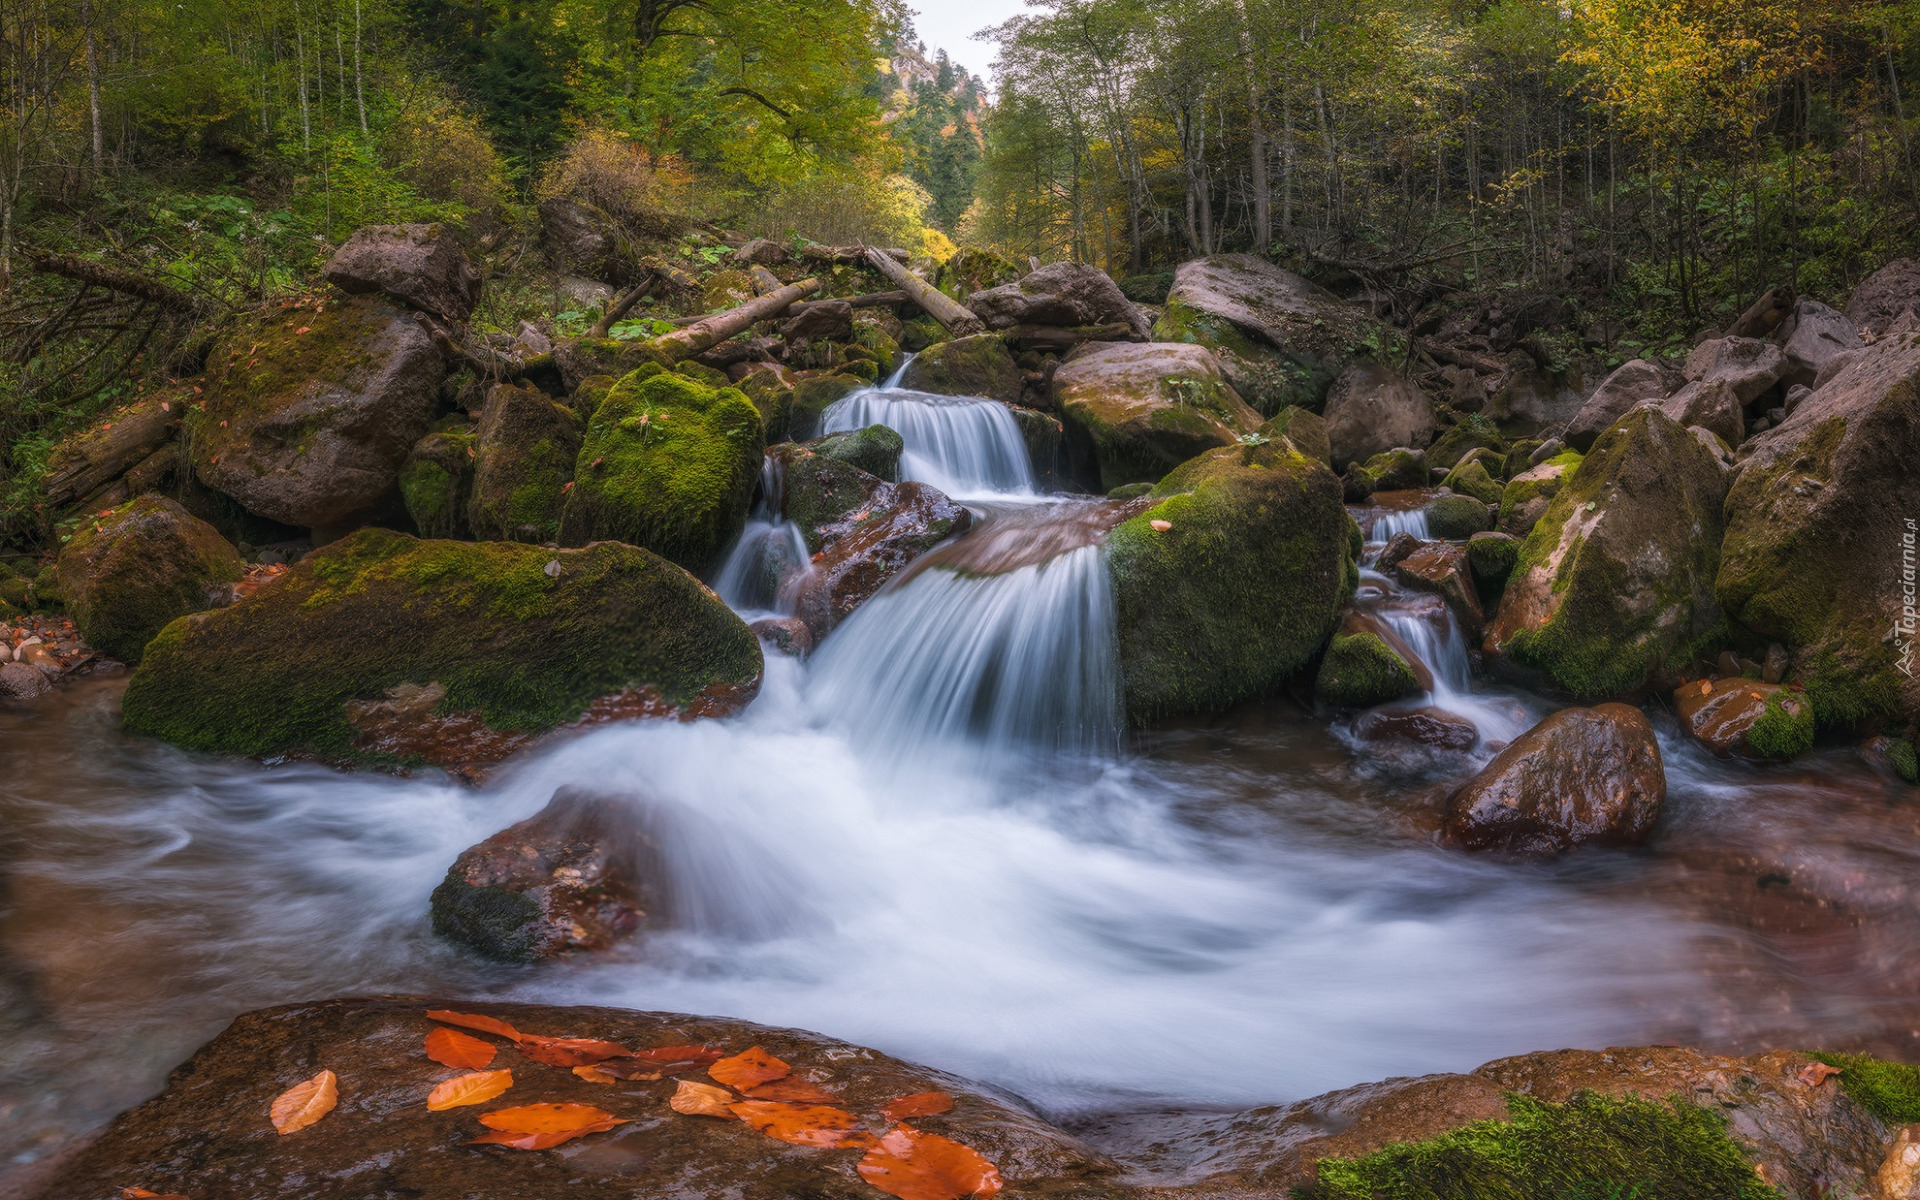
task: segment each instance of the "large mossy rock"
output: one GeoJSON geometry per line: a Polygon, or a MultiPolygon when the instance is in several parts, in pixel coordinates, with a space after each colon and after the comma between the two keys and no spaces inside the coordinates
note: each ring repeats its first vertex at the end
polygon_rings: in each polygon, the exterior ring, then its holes
{"type": "Polygon", "coordinates": [[[1309,281],[1252,255],[1222,254],[1182,263],[1152,335],[1158,341],[1194,342],[1216,351],[1237,391],[1258,411],[1271,415],[1290,403],[1318,412],[1334,379],[1355,361],[1392,359],[1406,348],[1404,335],[1309,281]]]}
{"type": "Polygon", "coordinates": [[[467,519],[475,469],[475,436],[470,428],[431,432],[417,442],[399,473],[399,484],[405,507],[419,535],[426,538],[466,538],[470,533],[467,519]]]}
{"type": "Polygon", "coordinates": [[[1052,381],[1052,401],[1077,439],[1090,448],[1103,492],[1131,483],[1154,483],[1175,467],[1210,448],[1231,445],[1260,428],[1261,418],[1238,397],[1213,353],[1197,346],[1172,344],[1099,343],[1086,345],[1058,367],[1052,381]]]}
{"type": "Polygon", "coordinates": [[[841,399],[869,385],[867,381],[851,374],[835,373],[802,378],[792,386],[788,407],[787,440],[810,440],[818,434],[826,410],[841,399]]]}
{"type": "Polygon", "coordinates": [[[1126,709],[1137,724],[1171,715],[1218,710],[1272,689],[1313,658],[1334,627],[1340,605],[1357,581],[1358,531],[1342,504],[1340,482],[1327,468],[1281,442],[1210,450],[1175,469],[1148,494],[1152,507],[1111,531],[1107,559],[1115,590],[1126,709]]]}
{"type": "Polygon", "coordinates": [[[572,479],[582,439],[580,422],[571,409],[534,390],[500,383],[489,392],[474,442],[476,459],[469,512],[469,527],[479,539],[547,543],[557,540],[566,499],[566,484],[572,479]]]}
{"type": "Polygon", "coordinates": [[[863,429],[829,435],[806,443],[807,447],[820,456],[852,465],[883,481],[897,481],[905,441],[898,432],[887,426],[876,424],[863,429]]]}
{"type": "Polygon", "coordinates": [[[982,334],[945,341],[928,348],[915,357],[903,373],[899,384],[901,388],[936,394],[987,398],[1013,403],[1021,398],[1025,379],[999,334],[982,334]]]}
{"type": "Polygon", "coordinates": [[[759,644],[743,623],[687,572],[646,551],[612,542],[561,552],[513,544],[428,541],[370,528],[319,549],[238,605],[174,621],[154,639],[124,694],[126,727],[196,750],[255,756],[298,756],[360,764],[426,762],[458,767],[499,759],[538,734],[584,718],[726,711],[752,697],[762,668],[759,644]]]}
{"type": "Polygon", "coordinates": [[[1920,335],[1898,335],[1857,353],[1825,385],[1798,405],[1783,424],[1752,439],[1726,500],[1726,536],[1714,591],[1729,615],[1754,633],[1779,641],[1793,650],[1792,672],[1806,687],[1822,726],[1896,716],[1910,727],[1920,722],[1920,670],[1911,614],[1901,635],[1900,581],[1911,576],[1920,510],[1920,335]]]}
{"type": "Polygon", "coordinates": [[[97,650],[129,663],[138,661],[149,641],[174,619],[229,602],[232,584],[241,578],[244,565],[236,550],[210,525],[193,517],[174,500],[146,494],[84,523],[61,550],[58,566],[59,587],[80,635],[97,650]]]}
{"type": "Polygon", "coordinates": [[[714,388],[650,366],[631,373],[609,392],[586,429],[562,523],[561,542],[576,546],[608,538],[647,548],[696,572],[709,569],[743,528],[764,453],[760,413],[737,388],[714,388]]]}
{"type": "Polygon", "coordinates": [[[1556,685],[1581,698],[1596,699],[1634,695],[1661,670],[1685,666],[1723,631],[1722,615],[1713,594],[1729,476],[1701,440],[1653,408],[1640,408],[1608,430],[1562,486],[1528,536],[1487,638],[1487,648],[1544,671],[1556,685]]]}
{"type": "Polygon", "coordinates": [[[289,525],[336,531],[400,506],[398,471],[433,419],[445,363],[426,332],[408,315],[372,296],[327,305],[323,312],[267,310],[237,324],[210,354],[204,404],[187,419],[192,467],[202,483],[238,501],[250,513],[289,525]]]}
{"type": "Polygon", "coordinates": [[[962,246],[939,268],[935,282],[939,290],[965,304],[973,293],[994,288],[1019,279],[1026,269],[1001,251],[981,247],[962,246]]]}
{"type": "Polygon", "coordinates": [[[610,214],[592,204],[559,195],[538,202],[542,244],[550,261],[559,269],[622,288],[640,277],[642,251],[610,214]]]}

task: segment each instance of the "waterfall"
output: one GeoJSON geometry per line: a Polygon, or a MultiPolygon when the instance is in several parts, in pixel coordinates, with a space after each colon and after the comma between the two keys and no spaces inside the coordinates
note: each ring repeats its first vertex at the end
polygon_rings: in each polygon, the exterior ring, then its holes
{"type": "Polygon", "coordinates": [[[857,391],[827,407],[822,418],[822,433],[846,432],[881,423],[897,431],[906,443],[901,464],[901,478],[924,482],[956,498],[998,495],[1033,495],[1036,489],[1030,459],[1019,427],[1006,405],[987,399],[938,395],[898,389],[891,378],[885,386],[857,391]]]}
{"type": "Polygon", "coordinates": [[[793,614],[792,598],[799,582],[812,572],[811,557],[799,526],[781,516],[785,484],[779,466],[771,457],[764,460],[758,492],[748,520],[714,577],[714,589],[725,603],[737,612],[793,614]]]}
{"type": "Polygon", "coordinates": [[[1094,755],[1117,750],[1122,736],[1113,597],[1100,545],[1084,545],[1044,561],[997,574],[976,574],[936,565],[873,598],[828,640],[814,659],[808,698],[816,710],[844,723],[860,745],[904,757],[933,746],[966,746],[989,758],[1020,750],[1094,755]]]}
{"type": "Polygon", "coordinates": [[[1482,742],[1510,741],[1535,723],[1524,707],[1509,698],[1475,693],[1467,638],[1452,608],[1438,595],[1408,589],[1379,572],[1362,568],[1363,586],[1355,604],[1389,628],[1427,669],[1433,680],[1432,690],[1416,700],[1388,707],[1436,707],[1469,719],[1478,729],[1482,742]]]}
{"type": "Polygon", "coordinates": [[[1426,513],[1422,507],[1406,510],[1389,510],[1380,512],[1373,522],[1367,536],[1367,542],[1383,544],[1399,533],[1406,533],[1422,541],[1431,539],[1426,513]]]}

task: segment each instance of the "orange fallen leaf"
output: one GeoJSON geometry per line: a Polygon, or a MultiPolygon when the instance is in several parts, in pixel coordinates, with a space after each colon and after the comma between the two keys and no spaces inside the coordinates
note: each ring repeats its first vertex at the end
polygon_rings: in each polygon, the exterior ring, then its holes
{"type": "Polygon", "coordinates": [[[311,330],[309,326],[303,326],[295,330],[296,335],[303,335],[311,330]]]}
{"type": "Polygon", "coordinates": [[[428,1018],[439,1022],[503,1036],[519,1042],[524,1035],[508,1023],[489,1016],[458,1013],[447,1010],[429,1010],[425,1013],[428,1018]]]}
{"type": "Polygon", "coordinates": [[[826,1104],[837,1105],[841,1103],[839,1097],[805,1080],[790,1077],[751,1088],[746,1093],[750,1098],[760,1100],[826,1104]]]}
{"type": "Polygon", "coordinates": [[[165,1194],[157,1193],[142,1187],[128,1187],[122,1189],[121,1200],[190,1200],[181,1193],[169,1193],[165,1194]]]}
{"type": "Polygon", "coordinates": [[[856,1117],[845,1109],[823,1105],[757,1100],[746,1100],[729,1105],[730,1111],[748,1125],[769,1137],[794,1144],[825,1147],[878,1145],[872,1135],[859,1128],[856,1117]]]}
{"type": "Polygon", "coordinates": [[[632,1057],[667,1064],[678,1064],[684,1062],[693,1062],[704,1066],[725,1057],[724,1051],[710,1047],[690,1045],[676,1045],[634,1051],[632,1057]]]}
{"type": "Polygon", "coordinates": [[[1171,522],[1158,519],[1150,521],[1150,527],[1158,532],[1164,532],[1170,530],[1172,526],[1171,522]]]}
{"type": "Polygon", "coordinates": [[[733,1094],[722,1088],[687,1080],[680,1080],[674,1094],[669,1100],[669,1105],[674,1111],[687,1115],[701,1115],[717,1117],[724,1119],[736,1119],[730,1107],[734,1100],[733,1094]]]}
{"type": "Polygon", "coordinates": [[[1801,1069],[1797,1074],[1798,1081],[1811,1088],[1818,1088],[1830,1077],[1842,1074],[1842,1070],[1827,1064],[1815,1062],[1801,1069]]]}
{"type": "Polygon", "coordinates": [[[609,1131],[621,1124],[629,1123],[627,1119],[610,1119],[578,1127],[541,1133],[522,1134],[510,1131],[493,1131],[469,1141],[468,1145],[500,1145],[515,1149],[532,1150],[548,1149],[579,1137],[594,1133],[609,1131]]]}
{"type": "Polygon", "coordinates": [[[882,1106],[879,1113],[890,1123],[896,1123],[909,1118],[942,1114],[951,1111],[954,1106],[953,1098],[944,1092],[929,1091],[899,1097],[882,1106]]]}
{"type": "Polygon", "coordinates": [[[599,1066],[589,1065],[580,1065],[572,1068],[572,1073],[583,1080],[598,1084],[608,1085],[619,1081],[619,1077],[603,1070],[599,1066]]]}
{"type": "Polygon", "coordinates": [[[482,1103],[497,1097],[513,1086],[512,1071],[503,1069],[470,1073],[441,1082],[430,1091],[426,1104],[430,1111],[444,1111],[452,1108],[482,1103]]]}
{"type": "Polygon", "coordinates": [[[323,1070],[315,1076],[285,1091],[272,1102],[269,1117],[280,1135],[290,1134],[312,1125],[333,1110],[338,1101],[337,1078],[331,1070],[323,1070]]]}
{"type": "Polygon", "coordinates": [[[465,1070],[478,1070],[488,1067],[498,1051],[494,1045],[452,1029],[438,1028],[428,1033],[425,1040],[425,1052],[430,1059],[440,1064],[465,1070]]]}
{"type": "Polygon", "coordinates": [[[786,1077],[791,1071],[790,1066],[757,1045],[748,1050],[713,1063],[708,1070],[709,1075],[718,1082],[742,1091],[756,1086],[786,1077]]]}
{"type": "Polygon", "coordinates": [[[593,1106],[568,1103],[542,1103],[495,1110],[479,1115],[480,1122],[491,1129],[523,1134],[549,1133],[584,1127],[614,1119],[614,1114],[593,1106]]]}
{"type": "Polygon", "coordinates": [[[901,1200],[956,1200],[967,1195],[994,1196],[1002,1189],[1002,1182],[994,1165],[971,1148],[957,1142],[902,1125],[887,1132],[856,1166],[857,1172],[873,1186],[901,1200]]]}
{"type": "Polygon", "coordinates": [[[518,1040],[517,1047],[524,1056],[549,1065],[568,1067],[593,1064],[610,1058],[629,1056],[629,1050],[615,1043],[591,1039],[565,1038],[553,1038],[522,1034],[518,1040]]]}

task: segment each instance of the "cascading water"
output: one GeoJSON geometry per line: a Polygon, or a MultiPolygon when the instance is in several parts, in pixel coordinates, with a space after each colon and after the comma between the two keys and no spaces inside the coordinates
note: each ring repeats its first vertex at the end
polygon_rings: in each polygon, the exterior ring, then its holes
{"type": "Polygon", "coordinates": [[[714,577],[714,589],[729,606],[744,615],[772,612],[790,616],[795,589],[813,569],[804,536],[798,525],[781,516],[784,484],[777,462],[770,457],[763,462],[758,493],[747,523],[714,577]]]}
{"type": "Polygon", "coordinates": [[[1390,510],[1382,512],[1373,520],[1367,539],[1369,544],[1389,542],[1396,534],[1406,533],[1420,540],[1429,540],[1431,536],[1426,513],[1422,507],[1403,510],[1390,510]]]}
{"type": "Polygon", "coordinates": [[[991,496],[1021,496],[1035,494],[1035,481],[1026,446],[1017,423],[1005,405],[987,399],[935,395],[896,388],[891,380],[884,386],[857,391],[827,407],[822,417],[824,433],[847,432],[879,423],[900,433],[905,445],[901,466],[902,477],[927,483],[957,499],[991,496]]]}

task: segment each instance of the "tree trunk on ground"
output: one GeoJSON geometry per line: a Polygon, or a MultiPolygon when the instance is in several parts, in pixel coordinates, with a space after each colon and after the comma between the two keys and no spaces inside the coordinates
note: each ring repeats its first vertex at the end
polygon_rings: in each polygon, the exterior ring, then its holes
{"type": "Polygon", "coordinates": [[[18,252],[39,272],[58,275],[158,304],[164,308],[202,318],[215,316],[225,311],[222,306],[210,298],[185,292],[150,277],[73,256],[22,245],[18,252]]]}
{"type": "Polygon", "coordinates": [[[58,448],[42,485],[43,494],[52,506],[63,507],[91,495],[171,444],[184,414],[184,402],[174,401],[165,408],[153,403],[109,422],[58,448]]]}
{"type": "Polygon", "coordinates": [[[984,323],[968,309],[909,272],[905,267],[877,248],[868,248],[867,259],[874,267],[907,292],[910,298],[952,334],[962,336],[985,332],[984,323]]]}
{"type": "Polygon", "coordinates": [[[820,285],[817,279],[809,278],[721,313],[707,317],[687,327],[654,339],[648,344],[675,362],[692,357],[764,320],[780,316],[795,302],[817,290],[820,285]]]}

